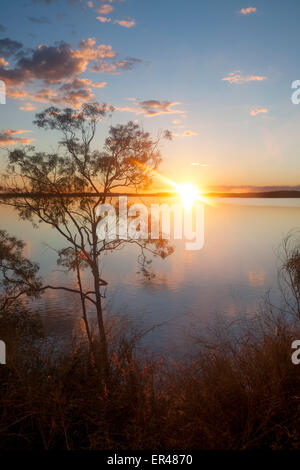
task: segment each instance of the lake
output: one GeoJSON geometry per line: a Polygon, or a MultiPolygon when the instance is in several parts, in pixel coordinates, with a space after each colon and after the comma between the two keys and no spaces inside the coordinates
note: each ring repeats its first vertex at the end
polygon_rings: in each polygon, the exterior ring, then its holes
{"type": "MultiPolygon", "coordinates": [[[[203,328],[218,315],[234,319],[242,315],[250,315],[256,311],[265,294],[269,289],[274,302],[280,302],[277,288],[278,252],[280,244],[290,230],[300,228],[300,199],[224,199],[212,198],[212,205],[205,205],[205,246],[199,251],[185,251],[183,241],[174,242],[175,252],[165,260],[154,259],[152,265],[153,277],[146,280],[140,271],[137,259],[138,252],[136,248],[129,246],[117,252],[104,256],[101,265],[104,279],[108,282],[105,302],[108,315],[120,315],[148,328],[162,323],[145,338],[144,344],[150,351],[163,353],[184,350],[192,343],[191,336],[195,328],[203,328]]],[[[56,231],[43,224],[35,230],[30,223],[19,220],[13,208],[0,206],[3,229],[27,242],[25,255],[40,264],[41,275],[53,285],[59,285],[63,279],[65,285],[72,286],[76,282],[73,274],[66,275],[56,265],[57,255],[53,249],[65,246],[56,231]]],[[[81,329],[79,296],[65,292],[49,291],[34,304],[44,319],[48,334],[64,336],[81,329]]]]}

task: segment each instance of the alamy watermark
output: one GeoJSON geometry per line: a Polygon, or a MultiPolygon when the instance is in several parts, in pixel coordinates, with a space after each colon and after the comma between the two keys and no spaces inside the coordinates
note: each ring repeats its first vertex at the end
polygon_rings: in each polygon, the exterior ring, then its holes
{"type": "Polygon", "coordinates": [[[6,104],[6,89],[5,82],[1,80],[0,81],[0,104],[6,104]]]}
{"type": "Polygon", "coordinates": [[[142,203],[134,203],[128,207],[127,196],[119,196],[117,208],[112,204],[100,204],[97,209],[97,214],[101,219],[98,225],[97,232],[99,240],[155,240],[164,239],[185,240],[185,249],[193,251],[202,249],[204,242],[204,204],[199,202],[195,202],[192,207],[186,207],[179,203],[171,206],[166,203],[146,205],[142,203]]]}
{"type": "Polygon", "coordinates": [[[300,340],[294,340],[292,343],[291,348],[296,350],[292,353],[291,359],[293,364],[295,365],[299,365],[300,363],[300,340]]]}
{"type": "Polygon", "coordinates": [[[292,82],[291,88],[296,90],[292,93],[291,99],[293,104],[297,105],[300,104],[300,80],[296,80],[292,82]]]}
{"type": "Polygon", "coordinates": [[[4,341],[0,340],[0,365],[5,365],[6,363],[6,345],[4,341]]]}

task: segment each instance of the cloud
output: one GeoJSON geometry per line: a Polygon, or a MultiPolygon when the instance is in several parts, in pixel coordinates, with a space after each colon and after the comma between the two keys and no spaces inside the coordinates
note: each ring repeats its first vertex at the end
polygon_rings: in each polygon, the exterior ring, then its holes
{"type": "Polygon", "coordinates": [[[44,80],[46,82],[51,83],[64,80],[69,78],[76,74],[86,71],[87,62],[83,56],[75,54],[70,45],[66,43],[62,43],[58,46],[52,46],[40,45],[33,53],[31,57],[24,57],[19,60],[17,64],[18,68],[28,73],[32,78],[44,80]]]}
{"type": "MultiPolygon", "coordinates": [[[[8,96],[15,99],[23,100],[30,100],[36,102],[45,103],[50,102],[56,105],[70,105],[75,108],[79,108],[84,103],[94,100],[95,98],[92,88],[102,88],[106,86],[106,82],[94,83],[88,79],[75,78],[72,82],[66,83],[56,89],[42,89],[34,93],[23,90],[11,90],[8,92],[8,96]]],[[[25,110],[30,110],[28,109],[19,108],[25,110]]]]}
{"type": "Polygon", "coordinates": [[[27,138],[21,137],[16,137],[16,135],[23,134],[32,131],[26,130],[14,130],[8,129],[6,130],[0,131],[0,147],[7,146],[9,146],[18,144],[27,145],[31,143],[34,139],[27,138]]]}
{"type": "Polygon", "coordinates": [[[43,89],[37,92],[30,92],[20,88],[16,89],[9,89],[8,92],[8,96],[11,98],[23,101],[25,100],[29,100],[39,102],[50,102],[54,103],[54,100],[57,96],[57,92],[54,90],[47,89],[43,89]]]}
{"type": "Polygon", "coordinates": [[[111,18],[103,16],[99,16],[95,17],[98,18],[96,19],[103,23],[110,22],[111,22],[111,18]]]}
{"type": "Polygon", "coordinates": [[[0,32],[2,32],[6,31],[6,29],[4,25],[0,24],[0,32]]]}
{"type": "Polygon", "coordinates": [[[36,109],[36,105],[35,107],[32,103],[27,103],[24,105],[19,107],[20,110],[27,111],[32,111],[36,109]]]}
{"type": "Polygon", "coordinates": [[[190,130],[186,130],[185,132],[184,130],[183,136],[185,137],[194,136],[198,135],[198,133],[190,130]]]}
{"type": "Polygon", "coordinates": [[[259,114],[263,114],[268,113],[268,109],[264,108],[259,108],[252,110],[250,114],[253,116],[255,116],[259,114]]]}
{"type": "Polygon", "coordinates": [[[50,24],[50,22],[48,18],[44,16],[39,17],[41,18],[34,17],[30,17],[32,16],[28,17],[29,21],[33,23],[40,24],[50,24]]]}
{"type": "Polygon", "coordinates": [[[74,50],[74,57],[82,58],[88,61],[96,61],[100,59],[109,58],[114,58],[117,54],[112,48],[112,46],[102,44],[97,46],[96,41],[92,38],[88,38],[87,40],[83,40],[79,43],[78,50],[74,50]]]}
{"type": "Polygon", "coordinates": [[[87,79],[80,78],[81,74],[88,70],[96,72],[117,74],[123,71],[131,70],[134,66],[142,61],[136,58],[128,58],[116,60],[117,52],[109,45],[96,43],[95,39],[91,38],[81,41],[75,49],[70,44],[63,42],[54,46],[42,44],[33,50],[24,50],[21,44],[6,38],[0,41],[0,49],[3,54],[2,58],[0,54],[0,79],[6,83],[7,97],[23,101],[49,103],[59,105],[70,105],[76,108],[85,102],[95,100],[94,89],[99,89],[106,86],[106,81],[95,83],[87,79]],[[9,68],[5,56],[11,55],[14,51],[18,53],[12,58],[13,64],[9,68]],[[35,92],[31,89],[35,86],[35,92]],[[36,88],[37,83],[40,88],[36,88]]]}
{"type": "Polygon", "coordinates": [[[174,132],[171,133],[173,137],[184,137],[197,136],[198,134],[199,133],[189,130],[184,131],[182,134],[181,134],[174,132]]]}
{"type": "Polygon", "coordinates": [[[113,6],[108,4],[105,4],[103,5],[99,8],[97,10],[98,13],[102,15],[106,15],[110,13],[114,10],[114,7],[113,6]]]}
{"type": "Polygon", "coordinates": [[[147,101],[143,101],[139,102],[139,105],[146,116],[156,116],[162,114],[181,114],[185,112],[177,109],[173,109],[173,107],[180,104],[180,102],[161,101],[155,100],[145,100],[147,101]]]}
{"type": "Polygon", "coordinates": [[[108,84],[105,82],[101,82],[99,83],[92,83],[91,87],[92,86],[94,88],[102,88],[106,86],[108,84]]]}
{"type": "Polygon", "coordinates": [[[119,71],[125,71],[132,70],[133,67],[137,64],[142,62],[142,60],[137,58],[129,58],[122,60],[118,61],[114,61],[110,63],[103,61],[99,64],[92,67],[90,71],[101,73],[108,73],[117,74],[121,72],[119,71]]]}
{"type": "MultiPolygon", "coordinates": [[[[110,45],[97,45],[94,39],[91,38],[81,41],[77,49],[73,50],[70,44],[62,43],[57,46],[40,45],[35,50],[30,52],[31,55],[25,55],[18,59],[14,68],[8,69],[0,68],[0,79],[6,81],[7,85],[14,86],[29,83],[35,80],[41,80],[48,84],[53,84],[65,81],[70,81],[73,77],[85,72],[90,62],[96,63],[105,58],[113,58],[116,54],[110,45]]],[[[4,51],[7,55],[8,50],[12,50],[10,43],[2,44],[2,54],[5,58],[4,51]]],[[[1,50],[1,40],[0,42],[0,52],[1,50]]]]}
{"type": "Polygon", "coordinates": [[[239,12],[240,14],[245,15],[246,15],[257,12],[257,8],[255,7],[249,7],[247,8],[242,8],[239,12]]]}
{"type": "Polygon", "coordinates": [[[151,117],[160,115],[165,114],[183,114],[184,112],[183,110],[173,109],[173,107],[180,104],[180,102],[163,101],[153,100],[148,100],[144,101],[135,102],[133,107],[129,107],[131,106],[123,107],[117,107],[114,109],[121,111],[128,112],[132,112],[136,114],[143,114],[147,117],[151,117]]]}
{"type": "Polygon", "coordinates": [[[66,43],[62,43],[58,46],[52,46],[40,45],[36,50],[32,51],[30,56],[21,57],[17,62],[15,68],[5,70],[0,68],[0,78],[7,82],[8,85],[19,85],[30,82],[34,80],[42,80],[47,83],[53,83],[62,81],[66,79],[70,79],[74,74],[78,74],[85,71],[88,61],[80,56],[77,57],[72,50],[70,45],[66,43]]]}
{"type": "Polygon", "coordinates": [[[75,78],[72,82],[64,84],[61,88],[62,89],[68,90],[73,89],[79,89],[83,87],[84,86],[103,87],[107,84],[105,82],[101,83],[93,84],[92,80],[86,79],[75,78]]]}
{"type": "Polygon", "coordinates": [[[0,67],[3,67],[9,65],[9,63],[2,57],[0,57],[0,67]]]}
{"type": "Polygon", "coordinates": [[[264,76],[254,75],[242,75],[238,70],[237,72],[233,72],[229,73],[227,77],[222,78],[222,81],[227,81],[232,84],[241,84],[258,81],[263,81],[267,79],[268,78],[264,76]]]}
{"type": "Polygon", "coordinates": [[[131,20],[129,19],[127,20],[115,20],[114,23],[126,28],[130,28],[136,25],[136,24],[135,20],[131,19],[131,20]]]}
{"type": "Polygon", "coordinates": [[[0,39],[0,55],[6,58],[12,56],[23,47],[23,44],[17,41],[11,40],[10,38],[6,37],[7,38],[0,39]]]}

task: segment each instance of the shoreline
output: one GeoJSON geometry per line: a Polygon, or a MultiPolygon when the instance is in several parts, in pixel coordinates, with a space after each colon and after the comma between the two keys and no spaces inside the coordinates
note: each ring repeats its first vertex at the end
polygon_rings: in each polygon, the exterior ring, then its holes
{"type": "MultiPolygon", "coordinates": [[[[8,199],[18,197],[22,198],[27,197],[46,197],[50,198],[57,197],[99,197],[103,196],[108,197],[118,197],[122,196],[131,197],[177,197],[177,193],[167,192],[145,193],[121,193],[116,192],[112,193],[101,193],[97,194],[93,193],[64,193],[59,195],[55,194],[34,193],[30,194],[19,193],[15,194],[7,193],[0,193],[0,199],[8,199]]],[[[300,198],[300,191],[294,191],[281,191],[259,192],[237,193],[225,193],[209,192],[201,194],[203,197],[222,198],[296,198],[300,198]]]]}

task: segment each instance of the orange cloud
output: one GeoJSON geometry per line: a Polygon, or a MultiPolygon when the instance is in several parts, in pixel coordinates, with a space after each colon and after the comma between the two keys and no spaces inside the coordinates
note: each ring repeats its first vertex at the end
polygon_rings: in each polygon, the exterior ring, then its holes
{"type": "Polygon", "coordinates": [[[243,15],[247,15],[253,13],[254,13],[258,10],[257,9],[256,7],[250,7],[246,8],[243,8],[238,12],[243,15]]]}
{"type": "Polygon", "coordinates": [[[187,137],[194,136],[198,135],[198,133],[190,130],[187,130],[185,131],[181,134],[176,133],[172,133],[172,136],[175,137],[187,137]]]}
{"type": "MultiPolygon", "coordinates": [[[[92,100],[95,98],[92,88],[102,88],[106,86],[106,82],[93,83],[90,79],[85,79],[75,78],[72,82],[66,83],[56,90],[47,89],[43,89],[35,93],[25,91],[21,89],[17,90],[8,90],[8,96],[15,99],[23,100],[30,100],[36,102],[45,103],[49,102],[56,105],[70,105],[75,108],[79,108],[82,104],[92,100]]],[[[23,110],[29,110],[28,108],[23,110]]]]}
{"type": "Polygon", "coordinates": [[[2,57],[0,57],[0,67],[3,67],[9,65],[9,63],[2,57]]]}
{"type": "Polygon", "coordinates": [[[23,138],[15,137],[17,135],[29,132],[32,132],[28,130],[15,130],[7,129],[0,132],[0,147],[9,146],[18,144],[27,145],[31,143],[34,139],[27,138],[23,138]]]}
{"type": "Polygon", "coordinates": [[[121,111],[128,112],[132,112],[136,114],[143,114],[147,117],[151,117],[156,116],[163,114],[184,114],[185,111],[178,109],[173,109],[174,106],[181,104],[180,102],[176,102],[153,100],[146,100],[144,101],[136,102],[134,106],[130,107],[129,106],[125,107],[117,107],[114,109],[121,111]]]}
{"type": "Polygon", "coordinates": [[[127,19],[129,20],[115,20],[114,23],[126,28],[130,28],[136,25],[136,24],[135,20],[131,20],[127,19]]]}
{"type": "MultiPolygon", "coordinates": [[[[41,45],[34,50],[25,50],[20,54],[16,54],[23,45],[10,40],[0,40],[0,51],[4,51],[7,56],[11,56],[14,51],[14,66],[10,68],[4,68],[8,64],[4,56],[0,55],[0,80],[5,82],[8,96],[14,99],[31,102],[42,102],[56,104],[67,104],[76,107],[80,107],[82,103],[95,99],[93,89],[106,87],[106,82],[95,83],[87,79],[81,79],[80,75],[88,69],[94,72],[118,74],[122,71],[131,70],[135,65],[142,62],[140,59],[130,57],[125,59],[113,60],[117,54],[110,45],[102,44],[97,44],[94,38],[90,38],[81,41],[75,50],[67,43],[61,43],[55,46],[41,45]],[[44,87],[34,92],[26,87],[37,82],[44,83],[44,87]]],[[[21,110],[29,110],[29,105],[23,105],[21,110]]]]}
{"type": "Polygon", "coordinates": [[[107,84],[107,82],[98,82],[100,83],[95,83],[91,85],[93,88],[102,88],[106,86],[107,84]]]}
{"type": "Polygon", "coordinates": [[[193,131],[187,130],[185,132],[184,130],[183,136],[186,137],[198,135],[199,134],[193,131]]]}
{"type": "Polygon", "coordinates": [[[102,15],[106,15],[110,13],[114,10],[114,7],[113,6],[108,4],[105,4],[101,6],[97,11],[98,13],[102,15]]]}
{"type": "Polygon", "coordinates": [[[115,61],[111,63],[108,63],[103,61],[98,64],[99,65],[94,65],[91,69],[91,71],[101,73],[106,73],[119,74],[121,70],[126,71],[131,70],[135,64],[137,64],[143,62],[139,59],[135,58],[129,58],[119,61],[115,61]]]}
{"type": "Polygon", "coordinates": [[[113,51],[112,46],[108,45],[100,44],[102,45],[97,45],[95,40],[93,38],[89,38],[86,40],[82,40],[79,44],[78,49],[73,52],[74,57],[83,59],[87,61],[94,61],[98,59],[111,58],[115,57],[117,53],[113,51]]]}
{"type": "Polygon", "coordinates": [[[41,45],[27,55],[23,54],[17,61],[15,67],[7,69],[3,65],[3,61],[1,61],[0,68],[0,80],[4,80],[7,86],[21,86],[32,82],[35,80],[41,80],[48,84],[56,84],[65,81],[70,81],[73,77],[85,72],[90,62],[98,62],[104,58],[109,59],[115,57],[117,53],[113,50],[111,46],[103,44],[97,45],[93,37],[86,40],[82,40],[79,44],[77,49],[73,50],[70,45],[66,43],[62,43],[58,46],[51,46],[41,45]]]}
{"type": "Polygon", "coordinates": [[[103,16],[99,16],[95,17],[98,18],[96,19],[103,23],[110,22],[111,22],[111,18],[103,16]]]}
{"type": "Polygon", "coordinates": [[[242,84],[257,81],[263,81],[267,79],[267,77],[263,76],[253,75],[249,75],[243,76],[238,70],[237,72],[233,72],[229,73],[227,77],[222,78],[222,81],[227,81],[232,84],[242,84]]]}
{"type": "Polygon", "coordinates": [[[21,105],[19,109],[25,111],[32,111],[36,109],[36,107],[31,103],[26,103],[26,104],[22,106],[21,105]]]}
{"type": "Polygon", "coordinates": [[[259,108],[252,110],[250,114],[253,116],[257,116],[255,115],[260,114],[262,113],[263,114],[268,113],[268,109],[264,108],[259,108]]]}

